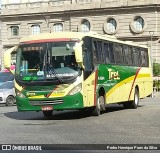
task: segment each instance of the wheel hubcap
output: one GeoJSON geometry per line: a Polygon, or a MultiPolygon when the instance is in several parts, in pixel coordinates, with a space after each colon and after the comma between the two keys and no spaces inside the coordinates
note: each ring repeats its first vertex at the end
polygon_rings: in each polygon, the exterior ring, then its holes
{"type": "Polygon", "coordinates": [[[99,112],[100,110],[100,99],[98,97],[97,106],[99,112]]]}
{"type": "Polygon", "coordinates": [[[137,94],[135,96],[135,104],[138,105],[139,98],[137,94]]]}

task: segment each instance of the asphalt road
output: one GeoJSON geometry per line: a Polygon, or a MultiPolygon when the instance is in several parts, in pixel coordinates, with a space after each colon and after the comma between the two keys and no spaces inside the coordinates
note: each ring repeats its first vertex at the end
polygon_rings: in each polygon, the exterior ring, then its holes
{"type": "Polygon", "coordinates": [[[160,144],[160,99],[150,98],[146,98],[141,100],[138,108],[134,110],[135,109],[125,109],[121,106],[117,105],[112,105],[108,106],[106,111],[101,115],[99,117],[91,116],[80,111],[72,111],[54,112],[53,117],[48,119],[44,118],[42,112],[17,112],[16,106],[11,107],[7,107],[3,105],[0,106],[0,144],[52,144],[160,144]]]}

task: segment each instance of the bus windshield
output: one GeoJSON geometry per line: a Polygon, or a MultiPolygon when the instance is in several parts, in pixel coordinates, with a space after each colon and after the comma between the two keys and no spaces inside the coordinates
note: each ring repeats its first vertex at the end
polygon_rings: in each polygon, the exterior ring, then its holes
{"type": "Polygon", "coordinates": [[[57,42],[26,44],[20,44],[17,53],[17,57],[16,70],[15,75],[16,79],[24,83],[33,82],[57,82],[61,83],[70,82],[75,79],[80,75],[80,69],[77,64],[75,58],[74,51],[73,47],[74,47],[76,42],[66,41],[68,42],[57,42]]]}

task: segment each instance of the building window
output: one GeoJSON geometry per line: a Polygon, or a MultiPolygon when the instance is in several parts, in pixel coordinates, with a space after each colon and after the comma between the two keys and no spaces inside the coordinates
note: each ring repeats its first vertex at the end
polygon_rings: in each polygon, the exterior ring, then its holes
{"type": "Polygon", "coordinates": [[[114,33],[116,30],[117,25],[116,20],[112,18],[113,19],[109,19],[107,23],[107,28],[110,32],[114,33]]]}
{"type": "Polygon", "coordinates": [[[19,27],[17,26],[11,26],[11,36],[19,36],[19,27]]]}
{"type": "Polygon", "coordinates": [[[134,25],[137,31],[142,31],[144,27],[144,21],[142,17],[136,17],[134,20],[134,25]]]}
{"type": "Polygon", "coordinates": [[[91,23],[87,20],[83,20],[81,23],[81,31],[84,32],[89,32],[91,27],[90,24],[91,23]]]}
{"type": "Polygon", "coordinates": [[[108,34],[115,34],[117,31],[117,22],[115,18],[110,17],[110,18],[107,19],[104,23],[104,31],[108,34]]]}
{"type": "Polygon", "coordinates": [[[40,25],[32,25],[31,28],[32,32],[31,30],[32,35],[39,34],[41,32],[40,29],[40,25]]]}
{"type": "Polygon", "coordinates": [[[63,30],[63,24],[61,23],[57,23],[53,25],[53,31],[56,32],[62,32],[63,30]]]}
{"type": "Polygon", "coordinates": [[[145,19],[143,17],[139,16],[135,16],[132,20],[130,25],[131,29],[134,33],[140,33],[144,32],[145,28],[146,30],[146,26],[145,19]]]}

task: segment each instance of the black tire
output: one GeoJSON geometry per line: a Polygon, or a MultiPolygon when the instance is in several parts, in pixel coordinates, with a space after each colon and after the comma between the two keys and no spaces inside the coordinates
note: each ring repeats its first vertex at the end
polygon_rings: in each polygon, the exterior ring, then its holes
{"type": "Polygon", "coordinates": [[[6,106],[13,106],[15,103],[15,98],[12,96],[8,96],[6,100],[6,106]]]}
{"type": "Polygon", "coordinates": [[[129,109],[136,109],[138,107],[139,101],[139,90],[136,88],[135,87],[134,100],[132,101],[124,102],[123,104],[124,108],[129,109]]]}
{"type": "Polygon", "coordinates": [[[48,111],[43,111],[44,118],[45,117],[51,117],[53,112],[52,110],[48,111]]]}
{"type": "Polygon", "coordinates": [[[100,97],[100,105],[101,111],[105,111],[106,109],[105,100],[104,96],[100,96],[99,99],[100,97]]]}
{"type": "Polygon", "coordinates": [[[130,103],[132,102],[123,102],[123,107],[126,109],[130,108],[130,103]]]}
{"type": "Polygon", "coordinates": [[[99,96],[101,97],[98,97],[96,104],[96,105],[93,109],[92,114],[95,116],[99,116],[101,112],[101,111],[105,110],[105,103],[104,96],[99,96]]]}
{"type": "Polygon", "coordinates": [[[134,99],[131,104],[131,108],[136,109],[138,106],[140,97],[139,99],[139,91],[136,87],[135,89],[134,99]]]}

